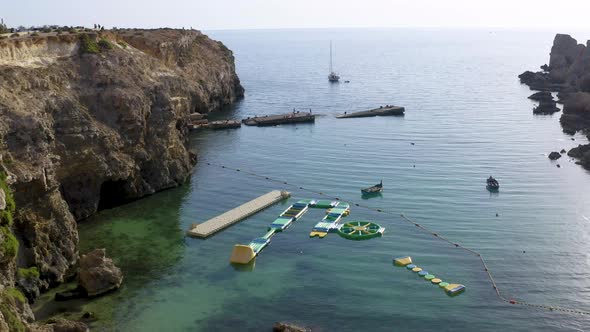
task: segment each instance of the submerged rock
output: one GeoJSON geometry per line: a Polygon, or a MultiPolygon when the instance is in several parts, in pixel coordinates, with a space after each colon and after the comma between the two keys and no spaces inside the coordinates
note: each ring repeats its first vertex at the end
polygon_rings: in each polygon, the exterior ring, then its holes
{"type": "Polygon", "coordinates": [[[552,152],[548,155],[548,158],[552,160],[556,160],[560,158],[561,158],[561,154],[558,152],[554,152],[556,151],[552,152]]]}
{"type": "Polygon", "coordinates": [[[111,259],[106,257],[106,249],[96,249],[81,257],[80,261],[79,282],[81,287],[86,291],[87,295],[92,297],[100,295],[120,287],[123,281],[123,275],[120,268],[116,267],[111,259]]]}
{"type": "Polygon", "coordinates": [[[307,332],[312,330],[308,329],[293,324],[281,322],[278,322],[273,325],[273,332],[307,332]]]}

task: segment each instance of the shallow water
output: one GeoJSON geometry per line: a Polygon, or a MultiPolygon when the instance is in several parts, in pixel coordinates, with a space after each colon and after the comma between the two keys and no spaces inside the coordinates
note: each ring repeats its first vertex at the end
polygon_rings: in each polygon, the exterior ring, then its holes
{"type": "Polygon", "coordinates": [[[100,214],[80,224],[81,253],[103,246],[127,274],[123,289],[92,302],[82,301],[57,304],[41,300],[37,315],[42,318],[56,312],[75,318],[88,309],[100,317],[92,326],[99,331],[179,331],[268,330],[274,321],[293,321],[324,331],[402,331],[431,330],[474,331],[587,330],[590,323],[588,316],[509,305],[498,299],[478,258],[417,229],[399,217],[400,212],[450,239],[482,253],[502,293],[508,298],[590,311],[589,273],[590,173],[565,157],[553,163],[546,154],[587,142],[584,136],[576,135],[574,141],[560,131],[559,116],[533,116],[529,89],[519,84],[517,74],[547,62],[553,34],[540,32],[424,30],[358,30],[217,31],[209,34],[234,50],[239,74],[246,91],[246,99],[217,117],[235,118],[309,108],[319,116],[315,124],[200,132],[191,137],[200,159],[189,184],[100,214]],[[333,233],[322,239],[309,239],[308,233],[324,212],[313,209],[286,231],[275,236],[251,271],[235,270],[228,261],[233,245],[264,235],[267,225],[292,201],[319,196],[297,188],[303,187],[392,212],[385,214],[354,206],[349,219],[371,219],[386,227],[385,237],[361,242],[346,240],[333,233]],[[272,207],[204,241],[184,237],[185,229],[273,189],[288,189],[294,198],[272,207]],[[391,266],[392,257],[411,255],[416,263],[442,279],[467,285],[466,293],[452,298],[406,269],[391,266]],[[405,105],[406,117],[334,119],[336,113],[366,109],[385,104],[405,105]],[[334,40],[335,68],[348,83],[332,84],[327,83],[328,41],[334,40]],[[385,187],[383,195],[363,201],[358,190],[382,179],[385,187]],[[287,185],[208,165],[208,161],[287,181],[287,185]],[[485,191],[485,178],[491,174],[498,178],[502,186],[498,195],[485,191]]]}

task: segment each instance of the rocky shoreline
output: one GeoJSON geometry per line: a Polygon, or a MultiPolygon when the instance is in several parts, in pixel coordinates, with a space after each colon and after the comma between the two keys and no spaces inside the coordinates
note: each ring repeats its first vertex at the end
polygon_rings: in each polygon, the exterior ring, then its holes
{"type": "MultiPolygon", "coordinates": [[[[590,40],[586,45],[580,44],[571,36],[564,34],[556,34],[550,54],[549,64],[541,65],[541,71],[533,72],[528,70],[519,76],[521,83],[528,85],[531,89],[540,91],[528,97],[540,103],[533,111],[536,114],[552,114],[559,111],[555,103],[563,103],[563,113],[559,119],[564,132],[571,135],[581,131],[590,138],[590,40]],[[557,92],[558,101],[554,101],[551,92],[557,92]]],[[[590,170],[590,144],[577,146],[566,153],[577,160],[577,163],[590,170]]]]}
{"type": "MultiPolygon", "coordinates": [[[[236,74],[233,54],[227,47],[195,30],[159,29],[154,30],[126,29],[99,31],[82,31],[58,35],[25,36],[0,40],[0,152],[6,187],[12,192],[16,206],[14,218],[2,225],[0,244],[14,244],[14,253],[0,254],[0,328],[3,332],[5,327],[52,330],[59,321],[44,327],[35,324],[28,304],[42,291],[61,283],[79,260],[77,223],[102,209],[112,207],[184,183],[189,177],[196,162],[196,152],[188,150],[190,114],[213,112],[242,98],[244,91],[236,74]]],[[[98,288],[116,288],[119,284],[116,269],[108,267],[117,276],[98,288]]],[[[100,261],[105,262],[104,255],[95,253],[100,261]]],[[[81,276],[81,283],[93,284],[81,276]]]]}

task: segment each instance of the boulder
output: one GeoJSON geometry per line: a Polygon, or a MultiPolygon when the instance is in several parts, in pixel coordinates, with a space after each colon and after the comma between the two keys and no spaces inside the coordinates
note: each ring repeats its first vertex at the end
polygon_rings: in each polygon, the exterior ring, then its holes
{"type": "Polygon", "coordinates": [[[305,332],[310,331],[310,330],[293,324],[280,322],[276,322],[273,326],[273,332],[305,332]]]}
{"type": "Polygon", "coordinates": [[[533,109],[533,113],[536,114],[552,114],[560,111],[560,110],[557,106],[555,101],[551,100],[552,101],[548,101],[542,100],[544,101],[540,101],[539,105],[533,109]]]}
{"type": "Polygon", "coordinates": [[[560,158],[561,158],[561,154],[559,152],[555,152],[555,151],[549,154],[548,158],[552,160],[556,160],[560,158]]]}
{"type": "Polygon", "coordinates": [[[563,154],[567,152],[565,151],[567,150],[563,149],[560,151],[560,154],[563,154]]]}
{"type": "Polygon", "coordinates": [[[123,275],[120,268],[116,267],[112,260],[106,256],[106,249],[96,249],[82,256],[80,260],[80,268],[78,277],[80,286],[87,292],[88,296],[97,296],[118,288],[120,287],[123,281],[123,275]]]}

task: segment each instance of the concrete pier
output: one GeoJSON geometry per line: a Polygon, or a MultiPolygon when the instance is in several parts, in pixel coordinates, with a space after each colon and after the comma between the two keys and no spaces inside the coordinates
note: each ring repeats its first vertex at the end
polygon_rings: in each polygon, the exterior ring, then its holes
{"type": "Polygon", "coordinates": [[[294,112],[296,113],[291,113],[276,115],[270,115],[258,117],[243,119],[242,121],[245,125],[254,126],[273,126],[282,124],[301,123],[307,123],[315,121],[315,115],[310,112],[294,112]]]}
{"type": "Polygon", "coordinates": [[[272,191],[213,218],[203,223],[194,225],[187,231],[187,235],[201,238],[205,238],[248,217],[286,198],[290,197],[290,193],[285,191],[272,191]]]}

